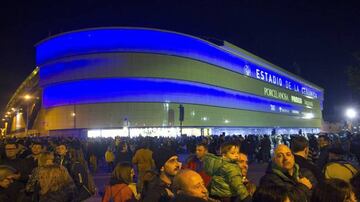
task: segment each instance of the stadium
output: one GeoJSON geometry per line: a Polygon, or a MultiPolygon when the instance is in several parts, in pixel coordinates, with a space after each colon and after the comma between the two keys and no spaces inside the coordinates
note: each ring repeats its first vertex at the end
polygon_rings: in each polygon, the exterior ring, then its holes
{"type": "Polygon", "coordinates": [[[79,30],[55,35],[36,44],[36,67],[16,91],[5,108],[3,134],[12,135],[71,135],[95,137],[122,136],[176,136],[182,134],[192,135],[225,134],[260,134],[283,133],[318,132],[321,126],[324,90],[320,87],[293,74],[228,42],[208,40],[180,33],[155,29],[141,28],[111,27],[79,30]],[[180,106],[185,110],[180,115],[180,106]],[[179,121],[181,115],[184,121],[179,121]]]}

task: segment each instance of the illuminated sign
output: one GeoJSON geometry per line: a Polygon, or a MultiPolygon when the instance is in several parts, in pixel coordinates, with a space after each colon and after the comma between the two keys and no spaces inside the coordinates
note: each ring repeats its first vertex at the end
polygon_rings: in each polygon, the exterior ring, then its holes
{"type": "Polygon", "coordinates": [[[291,97],[291,101],[295,103],[302,104],[303,104],[303,102],[302,98],[295,96],[292,95],[291,97]]]}
{"type": "Polygon", "coordinates": [[[264,95],[270,97],[271,97],[282,100],[289,101],[289,95],[286,93],[282,92],[272,89],[264,87],[264,95]]]}

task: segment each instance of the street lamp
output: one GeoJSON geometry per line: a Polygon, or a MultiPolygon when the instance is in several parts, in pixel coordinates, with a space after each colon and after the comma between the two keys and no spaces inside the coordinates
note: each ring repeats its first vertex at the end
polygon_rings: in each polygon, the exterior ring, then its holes
{"type": "Polygon", "coordinates": [[[29,119],[29,109],[30,101],[33,97],[31,95],[27,94],[23,97],[26,102],[26,122],[25,133],[26,137],[28,135],[29,119]]]}

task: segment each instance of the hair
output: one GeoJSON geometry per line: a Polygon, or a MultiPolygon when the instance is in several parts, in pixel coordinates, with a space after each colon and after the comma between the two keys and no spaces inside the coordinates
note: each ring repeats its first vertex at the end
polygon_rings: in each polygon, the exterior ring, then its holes
{"type": "Polygon", "coordinates": [[[62,166],[54,165],[50,165],[48,166],[44,166],[39,168],[39,178],[40,190],[40,194],[43,195],[49,192],[55,192],[62,189],[72,183],[73,183],[72,179],[69,174],[67,170],[67,169],[62,166]]]}
{"type": "Polygon", "coordinates": [[[116,184],[123,183],[127,184],[132,183],[133,180],[131,175],[132,165],[128,162],[121,162],[117,164],[112,173],[112,184],[116,184]]]}
{"type": "Polygon", "coordinates": [[[330,201],[335,202],[341,202],[345,201],[348,197],[350,197],[351,193],[353,193],[353,189],[351,185],[345,181],[338,179],[328,179],[330,180],[326,180],[322,183],[318,184],[315,188],[312,195],[311,201],[314,202],[326,202],[330,201]]]}
{"type": "Polygon", "coordinates": [[[39,157],[38,160],[38,166],[45,166],[47,161],[47,160],[54,159],[54,155],[53,152],[42,152],[39,157]]]}
{"type": "Polygon", "coordinates": [[[15,141],[8,141],[5,143],[5,147],[7,145],[15,145],[17,149],[18,147],[19,149],[19,146],[17,142],[15,141]]]}
{"type": "Polygon", "coordinates": [[[200,147],[201,146],[205,148],[207,151],[208,149],[208,145],[205,143],[199,143],[195,146],[198,147],[200,147]]]}
{"type": "Polygon", "coordinates": [[[235,147],[239,147],[240,149],[240,146],[234,142],[227,142],[223,143],[220,147],[220,153],[223,155],[230,151],[231,148],[235,146],[235,147]]]}
{"type": "Polygon", "coordinates": [[[292,152],[296,153],[297,152],[303,151],[305,148],[309,147],[309,142],[305,137],[301,136],[294,136],[291,140],[291,148],[292,152]]]}
{"type": "Polygon", "coordinates": [[[319,135],[318,137],[319,138],[317,139],[322,138],[328,142],[330,142],[330,139],[328,135],[322,134],[323,135],[319,135]]]}
{"type": "Polygon", "coordinates": [[[287,190],[285,187],[272,185],[273,186],[260,186],[255,192],[252,199],[253,202],[265,202],[263,201],[270,202],[284,202],[288,197],[287,190]]]}
{"type": "Polygon", "coordinates": [[[84,157],[84,155],[81,149],[75,149],[71,148],[68,150],[70,157],[70,158],[73,163],[78,162],[83,166],[86,168],[88,167],[86,166],[88,166],[84,157]]]}

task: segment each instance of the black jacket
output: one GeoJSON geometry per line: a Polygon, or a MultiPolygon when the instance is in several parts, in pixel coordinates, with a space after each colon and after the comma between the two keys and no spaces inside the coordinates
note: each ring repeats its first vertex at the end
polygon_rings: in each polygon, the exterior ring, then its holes
{"type": "Polygon", "coordinates": [[[157,177],[151,182],[150,182],[147,190],[143,190],[143,202],[167,202],[171,200],[171,198],[166,190],[167,189],[171,190],[171,188],[167,185],[158,177],[157,177]]]}
{"type": "Polygon", "coordinates": [[[323,174],[322,174],[320,169],[314,164],[308,160],[303,157],[298,155],[294,155],[296,164],[298,164],[300,168],[300,172],[302,173],[304,177],[306,177],[310,180],[313,185],[317,184],[319,182],[323,181],[323,174]],[[309,174],[309,175],[307,174],[308,172],[309,174]],[[316,179],[313,179],[314,178],[316,179]]]}
{"type": "Polygon", "coordinates": [[[299,193],[302,193],[302,198],[310,198],[311,194],[311,191],[304,185],[298,182],[298,178],[302,177],[302,175],[299,168],[297,164],[295,164],[295,168],[293,176],[291,176],[285,173],[278,168],[275,164],[271,163],[270,164],[265,174],[260,180],[260,187],[263,186],[280,186],[284,187],[288,189],[295,189],[299,191],[299,193]]]}
{"type": "Polygon", "coordinates": [[[49,192],[44,195],[40,195],[40,199],[39,202],[71,202],[75,201],[75,186],[73,185],[69,186],[67,186],[55,192],[49,192]]]}

